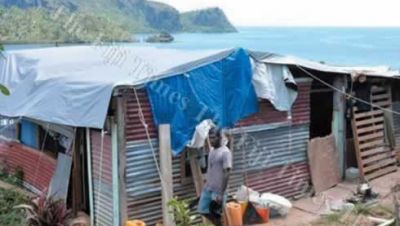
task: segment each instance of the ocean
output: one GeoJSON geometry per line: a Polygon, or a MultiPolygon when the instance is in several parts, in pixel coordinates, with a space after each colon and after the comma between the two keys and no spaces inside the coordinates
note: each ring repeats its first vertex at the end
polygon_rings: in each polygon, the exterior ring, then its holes
{"type": "MultiPolygon", "coordinates": [[[[330,64],[341,65],[349,65],[372,66],[384,65],[396,69],[400,69],[400,27],[396,28],[364,28],[356,27],[352,28],[332,27],[239,27],[239,33],[214,34],[186,33],[174,34],[175,40],[173,43],[165,44],[131,43],[123,45],[136,46],[156,46],[162,48],[191,49],[216,49],[238,47],[287,55],[291,55],[311,60],[319,61],[323,61],[330,64]]],[[[46,47],[51,45],[8,45],[5,49],[13,49],[46,47]]],[[[140,40],[144,40],[144,34],[135,36],[140,40]]]]}

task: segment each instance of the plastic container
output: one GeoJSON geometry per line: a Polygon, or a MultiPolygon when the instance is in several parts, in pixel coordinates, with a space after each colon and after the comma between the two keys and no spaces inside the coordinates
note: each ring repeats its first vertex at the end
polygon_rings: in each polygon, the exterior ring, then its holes
{"type": "Polygon", "coordinates": [[[243,218],[242,214],[241,205],[237,203],[233,202],[228,202],[230,203],[227,203],[225,208],[229,226],[243,226],[243,218]]]}
{"type": "Polygon", "coordinates": [[[269,214],[270,216],[270,213],[269,208],[261,207],[256,207],[256,210],[259,215],[262,218],[263,222],[261,223],[268,223],[270,218],[269,214]]]}
{"type": "Polygon", "coordinates": [[[242,217],[243,217],[248,205],[248,201],[240,201],[239,203],[241,207],[241,209],[242,217]]]}
{"type": "Polygon", "coordinates": [[[146,226],[146,225],[143,221],[139,220],[133,220],[131,221],[126,221],[125,226],[146,226]]]}

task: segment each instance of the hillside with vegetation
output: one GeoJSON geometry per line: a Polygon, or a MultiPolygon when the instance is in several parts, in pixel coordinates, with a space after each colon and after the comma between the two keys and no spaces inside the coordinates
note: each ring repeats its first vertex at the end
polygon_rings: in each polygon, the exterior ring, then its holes
{"type": "Polygon", "coordinates": [[[115,23],[104,18],[80,13],[62,13],[55,18],[49,11],[38,8],[22,9],[13,7],[8,9],[0,8],[0,42],[25,43],[68,42],[72,43],[83,42],[90,42],[99,39],[103,41],[132,41],[132,34],[123,29],[115,23]]]}
{"type": "Polygon", "coordinates": [[[182,14],[172,6],[162,3],[144,0],[17,0],[0,0],[0,42],[28,42],[32,43],[43,42],[88,42],[100,37],[105,41],[132,41],[133,33],[172,32],[229,32],[236,31],[226,17],[223,11],[219,9],[207,9],[182,14]]]}
{"type": "Polygon", "coordinates": [[[210,9],[198,10],[192,11],[184,13],[181,16],[182,25],[185,32],[236,32],[236,28],[232,26],[228,19],[222,10],[218,8],[208,8],[210,9]]]}

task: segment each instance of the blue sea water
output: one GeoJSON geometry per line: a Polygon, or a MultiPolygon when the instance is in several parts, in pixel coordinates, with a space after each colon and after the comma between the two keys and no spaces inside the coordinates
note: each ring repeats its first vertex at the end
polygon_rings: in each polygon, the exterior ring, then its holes
{"type": "MultiPolygon", "coordinates": [[[[144,42],[131,44],[125,44],[132,46],[155,46],[163,48],[192,49],[213,49],[237,47],[242,47],[254,50],[264,51],[288,55],[292,55],[312,60],[323,61],[331,64],[348,65],[366,65],[370,66],[383,65],[389,66],[396,69],[400,69],[400,27],[394,28],[359,28],[323,27],[240,27],[238,33],[215,34],[200,34],[186,33],[174,34],[175,42],[167,44],[149,44],[144,42]]],[[[26,48],[22,46],[6,46],[7,49],[26,48]]],[[[144,39],[142,35],[138,35],[138,39],[144,39]]]]}

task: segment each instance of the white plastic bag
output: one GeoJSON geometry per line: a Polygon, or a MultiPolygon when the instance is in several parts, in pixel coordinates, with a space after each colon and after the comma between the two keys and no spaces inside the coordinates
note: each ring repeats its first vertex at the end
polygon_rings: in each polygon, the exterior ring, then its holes
{"type": "Polygon", "coordinates": [[[263,193],[260,198],[259,201],[260,204],[264,207],[274,209],[282,216],[286,216],[289,212],[289,211],[292,207],[292,206],[291,202],[287,199],[281,196],[270,193],[263,193]]]}

